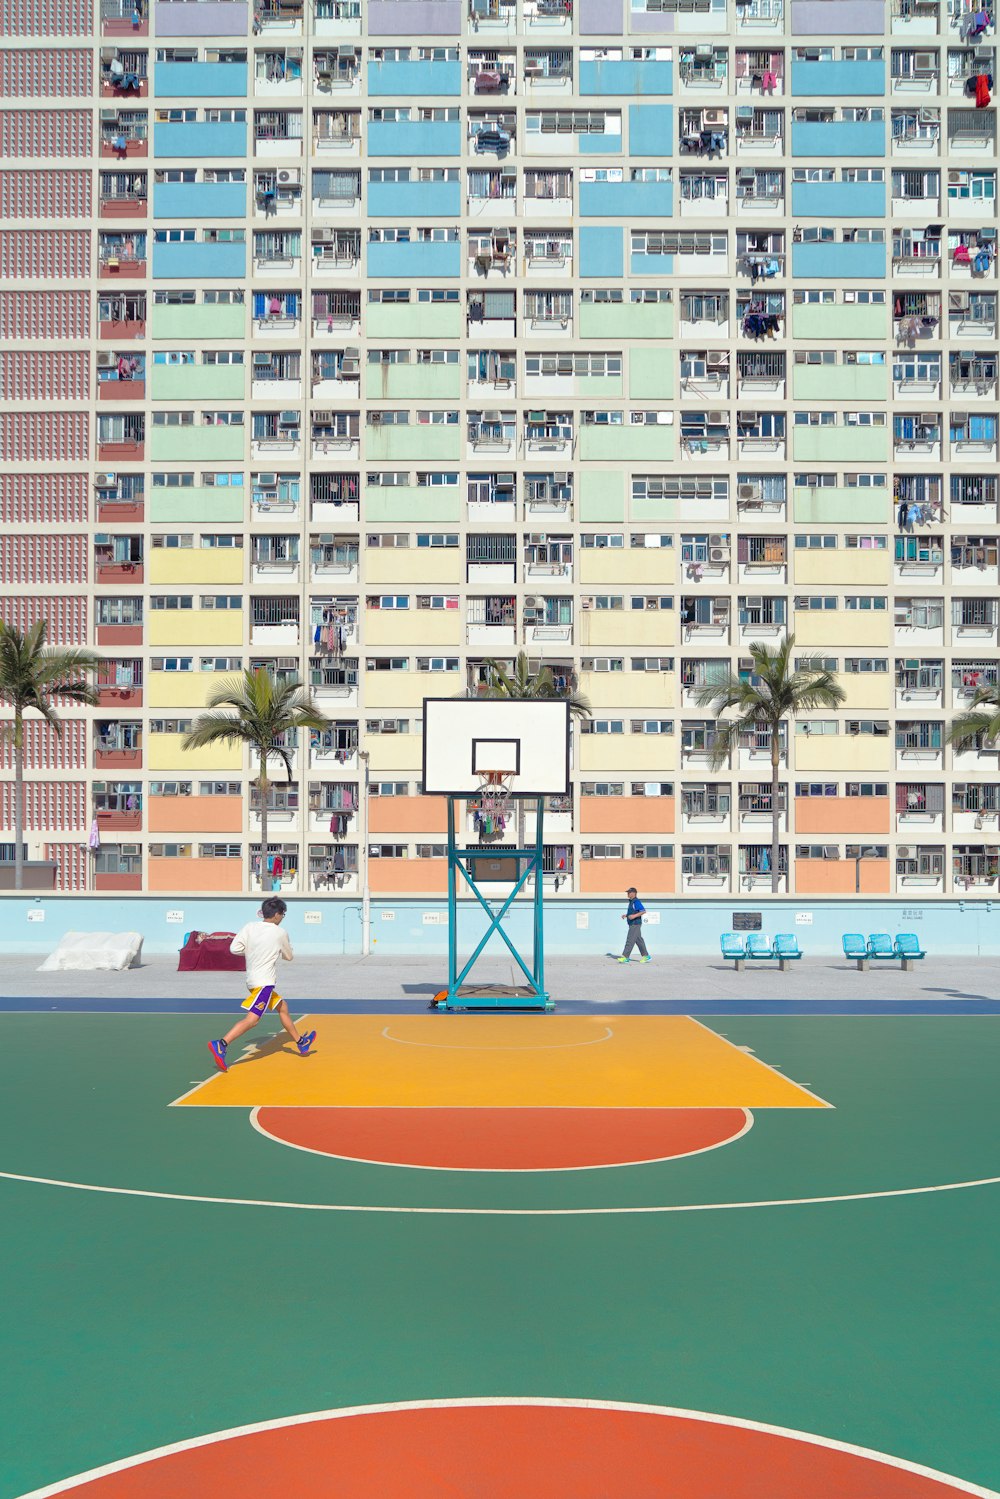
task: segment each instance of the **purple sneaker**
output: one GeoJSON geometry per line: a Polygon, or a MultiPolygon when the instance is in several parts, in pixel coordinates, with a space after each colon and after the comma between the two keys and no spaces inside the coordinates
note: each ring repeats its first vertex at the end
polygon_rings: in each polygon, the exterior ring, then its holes
{"type": "Polygon", "coordinates": [[[308,1054],[316,1038],[316,1031],[313,1030],[301,1035],[297,1043],[300,1054],[304,1056],[308,1054]]]}

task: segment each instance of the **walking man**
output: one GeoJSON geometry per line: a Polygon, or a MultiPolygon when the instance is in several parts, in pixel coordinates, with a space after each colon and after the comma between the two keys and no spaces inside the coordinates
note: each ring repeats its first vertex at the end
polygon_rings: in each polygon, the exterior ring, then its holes
{"type": "Polygon", "coordinates": [[[651,962],[642,934],[642,919],[646,909],[639,898],[635,887],[629,887],[626,893],[628,900],[627,912],[621,918],[626,921],[628,929],[623,954],[616,960],[621,963],[628,963],[633,946],[638,946],[641,962],[651,962]]]}

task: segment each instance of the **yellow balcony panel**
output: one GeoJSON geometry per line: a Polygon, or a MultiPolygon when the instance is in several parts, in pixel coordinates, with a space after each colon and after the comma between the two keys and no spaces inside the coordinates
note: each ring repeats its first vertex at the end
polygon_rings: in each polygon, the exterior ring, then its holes
{"type": "Polygon", "coordinates": [[[463,577],[463,558],[460,548],[419,548],[412,546],[408,548],[366,549],[364,556],[365,584],[384,587],[392,591],[405,591],[406,587],[416,585],[459,587],[463,577]]]}
{"type": "Polygon", "coordinates": [[[366,710],[379,710],[384,713],[389,710],[420,709],[425,696],[451,696],[458,692],[461,686],[459,673],[418,672],[411,669],[407,671],[367,671],[364,677],[364,698],[366,710]]]}
{"type": "Polygon", "coordinates": [[[149,709],[168,709],[180,708],[201,709],[206,705],[207,697],[219,684],[221,679],[219,674],[196,670],[177,672],[151,671],[146,679],[146,703],[149,709]]]}
{"type": "Polygon", "coordinates": [[[588,650],[614,646],[627,648],[642,647],[644,652],[659,654],[674,647],[677,640],[677,609],[641,611],[625,608],[621,610],[593,610],[580,612],[580,646],[588,650]]]}
{"type": "Polygon", "coordinates": [[[221,744],[186,752],[182,747],[183,735],[178,733],[150,733],[146,739],[148,771],[154,771],[182,773],[186,776],[206,771],[231,773],[239,776],[243,769],[243,751],[239,744],[231,746],[221,744]]]}
{"type": "Polygon", "coordinates": [[[612,584],[630,588],[646,584],[655,590],[672,584],[676,581],[677,565],[674,551],[669,549],[625,547],[621,549],[582,549],[579,554],[579,578],[582,586],[612,584]]]}
{"type": "Polygon", "coordinates": [[[366,610],[364,622],[364,642],[367,650],[380,645],[392,646],[407,651],[441,645],[459,649],[464,631],[459,609],[437,610],[416,610],[413,606],[415,601],[411,596],[411,608],[407,610],[366,610]]]}
{"type": "Polygon", "coordinates": [[[150,647],[161,646],[203,646],[208,654],[215,647],[243,646],[244,616],[241,610],[168,610],[152,610],[148,617],[147,641],[150,647]]]}
{"type": "Polygon", "coordinates": [[[891,671],[883,673],[839,673],[837,680],[846,695],[843,707],[845,711],[874,710],[886,715],[893,707],[893,682],[891,671]]]}
{"type": "Polygon", "coordinates": [[[244,553],[242,548],[154,548],[149,553],[149,581],[151,585],[178,585],[185,586],[216,585],[241,586],[244,576],[244,553]]]}
{"type": "Polygon", "coordinates": [[[892,741],[890,736],[854,735],[842,732],[836,735],[820,734],[812,735],[796,734],[794,738],[794,771],[830,775],[848,773],[862,777],[868,774],[885,774],[890,770],[892,761],[892,741]]]}
{"type": "Polygon", "coordinates": [[[675,774],[676,739],[670,736],[618,734],[612,735],[585,734],[580,736],[580,773],[613,773],[619,778],[627,778],[634,773],[652,773],[649,778],[672,778],[675,774]]]}
{"type": "Polygon", "coordinates": [[[853,647],[863,654],[869,649],[887,648],[891,640],[892,618],[889,610],[845,610],[841,599],[841,607],[834,611],[795,610],[793,626],[797,647],[821,648],[826,654],[838,647],[853,647]]]}
{"type": "Polygon", "coordinates": [[[887,549],[881,551],[841,548],[831,550],[792,550],[794,583],[798,586],[869,585],[878,588],[887,588],[891,580],[891,552],[887,549]]]}
{"type": "Polygon", "coordinates": [[[371,776],[376,778],[384,773],[404,772],[410,775],[419,775],[422,756],[422,736],[416,730],[416,723],[411,717],[411,732],[400,734],[382,734],[365,736],[364,746],[370,754],[369,768],[371,776]]]}
{"type": "Polygon", "coordinates": [[[626,660],[626,669],[619,672],[585,671],[580,674],[580,692],[587,697],[596,716],[603,716],[604,710],[635,709],[637,716],[643,716],[647,710],[674,707],[676,702],[676,677],[674,673],[630,671],[626,660]]]}

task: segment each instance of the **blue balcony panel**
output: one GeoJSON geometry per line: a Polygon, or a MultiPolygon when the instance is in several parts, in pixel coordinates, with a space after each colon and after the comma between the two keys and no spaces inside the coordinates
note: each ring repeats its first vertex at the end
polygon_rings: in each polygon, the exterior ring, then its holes
{"type": "Polygon", "coordinates": [[[818,183],[792,183],[792,215],[847,220],[857,218],[882,217],[886,214],[886,187],[884,183],[820,182],[818,183]]]}
{"type": "Polygon", "coordinates": [[[885,64],[883,59],[867,60],[853,60],[807,61],[793,58],[791,69],[791,95],[801,97],[850,97],[872,95],[882,96],[885,92],[885,64]]]}
{"type": "Polygon", "coordinates": [[[183,122],[155,122],[153,134],[153,155],[157,158],[183,158],[192,159],[245,157],[247,153],[247,128],[245,123],[183,122]]]}
{"type": "Polygon", "coordinates": [[[580,255],[580,274],[585,277],[609,277],[617,279],[622,277],[624,266],[624,229],[621,225],[607,226],[582,226],[579,231],[580,255]]]}
{"type": "Polygon", "coordinates": [[[246,246],[242,243],[169,242],[153,244],[153,279],[231,278],[246,279],[246,246]]]}
{"type": "Polygon", "coordinates": [[[584,134],[575,137],[579,144],[580,154],[589,154],[604,155],[618,158],[622,156],[624,148],[622,134],[584,134]]]}
{"type": "Polygon", "coordinates": [[[248,91],[248,71],[246,63],[182,62],[156,62],[154,81],[156,97],[213,98],[245,98],[248,91]]]}
{"type": "Polygon", "coordinates": [[[462,127],[460,121],[370,121],[368,129],[368,155],[411,158],[420,157],[459,156],[462,149],[462,127]]]}
{"type": "Polygon", "coordinates": [[[462,245],[458,242],[396,243],[370,242],[367,246],[367,275],[371,278],[457,278],[461,275],[462,245]]]}
{"type": "Polygon", "coordinates": [[[579,91],[581,95],[607,95],[631,97],[672,95],[673,90],[672,63],[668,60],[626,60],[596,59],[579,62],[579,91]]]}
{"type": "Polygon", "coordinates": [[[658,276],[674,275],[674,256],[670,254],[642,254],[632,253],[630,257],[629,274],[634,277],[658,276]]]}
{"type": "Polygon", "coordinates": [[[460,96],[462,89],[462,72],[460,62],[436,61],[369,61],[367,87],[369,96],[419,97],[424,96],[460,96]]]}
{"type": "Polygon", "coordinates": [[[157,183],[153,189],[153,218],[180,218],[209,220],[246,217],[246,185],[239,183],[157,183]]]}
{"type": "Polygon", "coordinates": [[[670,156],[673,151],[673,106],[664,104],[631,104],[629,108],[629,153],[633,156],[670,156]]]}
{"type": "Polygon", "coordinates": [[[844,243],[799,243],[792,246],[792,269],[794,278],[830,280],[845,279],[876,279],[886,277],[886,243],[848,242],[844,243]]]}
{"type": "Polygon", "coordinates": [[[817,122],[792,119],[791,127],[792,157],[822,157],[829,161],[841,157],[883,157],[885,153],[885,121],[847,121],[817,122]]]}
{"type": "Polygon", "coordinates": [[[673,184],[669,182],[651,182],[639,181],[618,183],[602,182],[580,182],[580,216],[585,217],[611,218],[632,217],[672,217],[673,184]]]}
{"type": "Polygon", "coordinates": [[[403,221],[442,216],[459,216],[461,212],[461,182],[385,182],[368,184],[367,211],[370,216],[391,218],[403,221]]]}

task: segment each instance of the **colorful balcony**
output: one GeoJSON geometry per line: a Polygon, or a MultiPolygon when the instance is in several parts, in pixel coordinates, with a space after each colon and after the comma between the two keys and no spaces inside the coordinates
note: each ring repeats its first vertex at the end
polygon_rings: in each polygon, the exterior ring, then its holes
{"type": "Polygon", "coordinates": [[[671,217],[673,212],[673,183],[668,181],[581,182],[579,193],[581,217],[611,218],[671,217]]]}
{"type": "MultiPolygon", "coordinates": [[[[865,121],[841,120],[814,121],[793,119],[791,123],[791,156],[796,157],[819,157],[828,161],[840,158],[871,157],[883,158],[885,152],[885,125],[883,120],[865,121]]],[[[821,0],[828,6],[832,0],[821,0]]]]}
{"type": "Polygon", "coordinates": [[[158,98],[245,98],[247,94],[248,72],[246,63],[194,62],[156,62],[154,79],[155,91],[158,98]]]}
{"type": "MultiPolygon", "coordinates": [[[[429,242],[369,242],[367,246],[367,273],[370,279],[405,279],[415,283],[426,278],[456,278],[461,275],[462,247],[458,241],[429,242]]],[[[406,0],[406,4],[417,4],[419,0],[406,0]]]]}
{"type": "Polygon", "coordinates": [[[239,37],[245,39],[250,31],[250,7],[246,0],[203,0],[197,4],[186,3],[182,0],[154,0],[155,33],[158,39],[166,37],[239,37]]]}
{"type": "MultiPolygon", "coordinates": [[[[462,70],[460,61],[370,61],[368,65],[367,88],[369,97],[391,96],[396,97],[425,97],[460,96],[462,88],[462,70]]],[[[369,4],[369,14],[376,8],[376,4],[369,4]]]]}
{"type": "Polygon", "coordinates": [[[886,247],[885,242],[849,241],[833,243],[795,243],[792,248],[793,278],[798,279],[843,280],[856,279],[884,279],[886,272],[886,247]]]}
{"type": "MultiPolygon", "coordinates": [[[[153,157],[158,158],[182,158],[188,162],[209,158],[242,158],[246,155],[247,139],[247,127],[245,122],[214,122],[210,121],[172,122],[167,121],[154,123],[153,140],[153,157]]],[[[184,8],[210,8],[211,0],[205,0],[205,4],[189,5],[184,8]]]]}
{"type": "Polygon", "coordinates": [[[242,339],[246,324],[246,309],[243,303],[218,304],[198,303],[192,305],[170,304],[154,304],[152,310],[152,338],[159,341],[192,339],[200,342],[218,339],[242,339]]]}
{"type": "Polygon", "coordinates": [[[438,36],[458,36],[462,31],[462,0],[370,0],[367,9],[367,28],[369,36],[400,36],[415,37],[438,36]]]}
{"type": "MultiPolygon", "coordinates": [[[[379,121],[371,120],[368,125],[368,156],[402,157],[408,160],[420,157],[460,156],[462,150],[462,126],[460,121],[423,121],[419,120],[379,121]]],[[[405,5],[416,4],[419,0],[405,0],[405,5]]]]}
{"type": "Polygon", "coordinates": [[[246,247],[244,243],[188,242],[155,243],[153,247],[153,276],[157,279],[198,279],[210,284],[215,278],[244,280],[246,276],[246,247]]]}
{"type": "Polygon", "coordinates": [[[369,182],[367,190],[367,211],[370,216],[409,220],[419,217],[461,216],[461,183],[457,180],[453,182],[369,182]]]}
{"type": "Polygon", "coordinates": [[[858,36],[882,36],[885,29],[885,0],[791,0],[791,31],[794,36],[818,35],[851,38],[858,36]]]}
{"type": "Polygon", "coordinates": [[[796,216],[820,218],[832,222],[858,218],[884,217],[886,210],[886,183],[833,181],[825,182],[791,183],[792,214],[796,216]]]}
{"type": "MultiPolygon", "coordinates": [[[[803,97],[854,97],[870,95],[881,96],[885,93],[885,59],[863,60],[810,60],[793,58],[791,65],[791,95],[803,97]]],[[[840,15],[843,7],[843,0],[838,9],[838,34],[845,34],[840,32],[840,15]]]]}
{"type": "Polygon", "coordinates": [[[208,182],[180,183],[153,183],[153,217],[161,219],[183,218],[193,220],[244,218],[246,213],[246,183],[212,183],[208,182]]]}
{"type": "Polygon", "coordinates": [[[581,96],[619,96],[630,98],[658,95],[671,95],[673,91],[672,62],[668,60],[605,59],[580,60],[579,67],[579,92],[581,96]]]}

